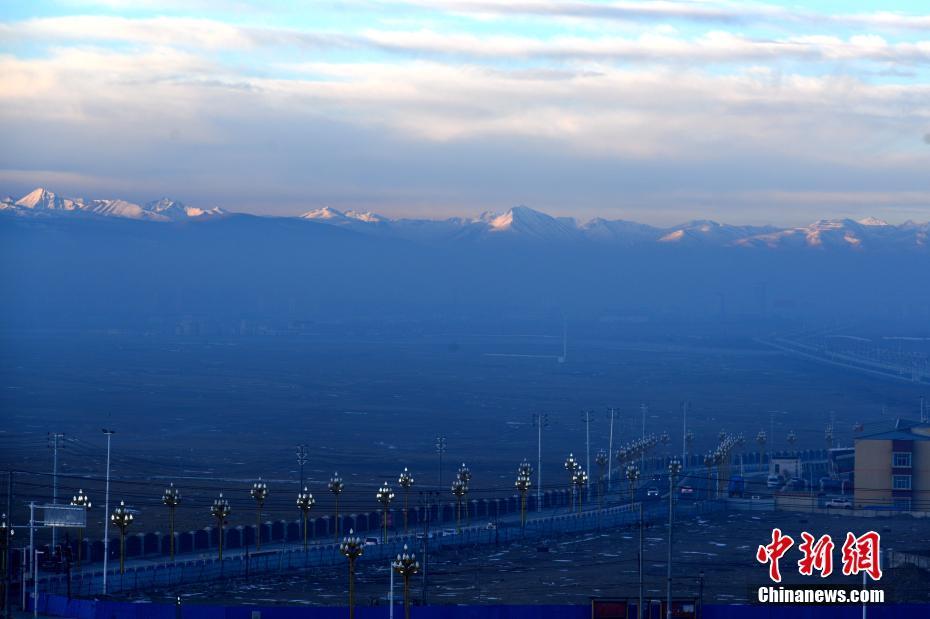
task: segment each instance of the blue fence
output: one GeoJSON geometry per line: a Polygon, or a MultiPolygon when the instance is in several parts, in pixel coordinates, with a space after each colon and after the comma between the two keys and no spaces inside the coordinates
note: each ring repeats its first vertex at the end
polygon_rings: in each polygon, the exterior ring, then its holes
{"type": "MultiPolygon", "coordinates": [[[[346,559],[340,554],[337,543],[315,545],[306,550],[299,544],[252,554],[240,554],[220,560],[215,558],[158,563],[128,567],[121,576],[117,570],[108,571],[108,593],[119,593],[154,589],[207,581],[305,569],[343,567],[346,559]]],[[[447,548],[505,544],[524,539],[529,540],[607,528],[631,526],[638,522],[639,510],[638,504],[591,510],[580,513],[566,513],[529,520],[525,529],[515,526],[495,528],[467,527],[454,534],[442,534],[438,530],[429,540],[429,552],[435,552],[447,548]]],[[[360,561],[386,562],[402,551],[405,544],[417,552],[422,552],[422,539],[413,534],[390,538],[389,543],[366,546],[360,561]]],[[[70,592],[76,597],[97,595],[102,591],[102,571],[82,573],[71,577],[70,592]]],[[[679,505],[676,509],[679,519],[724,509],[724,502],[709,501],[679,505]]],[[[39,578],[39,590],[52,594],[64,594],[70,590],[66,575],[50,575],[39,578]]],[[[667,508],[662,501],[643,506],[643,517],[646,522],[665,521],[667,508]]]]}

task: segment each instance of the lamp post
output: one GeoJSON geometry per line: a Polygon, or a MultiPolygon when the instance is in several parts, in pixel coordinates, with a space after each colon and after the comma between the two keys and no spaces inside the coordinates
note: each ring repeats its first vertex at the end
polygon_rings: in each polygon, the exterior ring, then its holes
{"type": "Polygon", "coordinates": [[[570,500],[569,509],[571,511],[574,501],[574,493],[575,489],[574,480],[574,476],[576,469],[580,468],[580,464],[575,459],[572,452],[566,459],[563,466],[568,473],[569,479],[570,500]]]}
{"type": "MultiPolygon", "coordinates": [[[[82,489],[79,489],[78,494],[73,496],[71,501],[71,505],[83,507],[87,511],[91,510],[92,504],[88,495],[84,494],[82,489]]],[[[80,572],[81,569],[82,553],[82,549],[84,534],[84,529],[82,526],[78,531],[77,562],[77,567],[80,572]]]]}
{"type": "Polygon", "coordinates": [[[398,554],[392,565],[393,571],[402,577],[404,585],[404,607],[405,619],[409,619],[410,615],[409,592],[409,581],[410,577],[418,573],[420,568],[420,565],[416,558],[414,553],[408,553],[408,547],[404,544],[403,554],[398,554]]]}
{"type": "Polygon", "coordinates": [[[110,516],[110,520],[114,526],[118,528],[120,532],[120,574],[124,574],[125,542],[125,535],[127,529],[133,521],[134,517],[132,513],[125,507],[125,503],[121,500],[119,505],[115,508],[110,516]]]}
{"type": "Polygon", "coordinates": [[[640,476],[640,472],[639,467],[635,464],[629,464],[626,469],[626,477],[629,484],[630,494],[630,505],[633,506],[635,486],[640,476]]]}
{"type": "Polygon", "coordinates": [[[175,515],[176,509],[180,502],[181,498],[179,491],[174,486],[172,482],[169,487],[165,489],[162,499],[163,504],[168,508],[169,518],[169,531],[170,537],[169,541],[170,551],[170,557],[173,562],[175,555],[175,515]]]}
{"type": "Polygon", "coordinates": [[[451,490],[456,499],[456,519],[457,531],[461,532],[461,508],[463,499],[466,495],[468,490],[466,483],[460,479],[455,479],[452,483],[451,490]]]}
{"type": "Polygon", "coordinates": [[[518,468],[518,472],[515,483],[515,487],[520,495],[521,503],[521,527],[525,529],[526,521],[526,508],[527,494],[532,485],[531,476],[533,471],[531,466],[528,461],[524,460],[518,468]]]}
{"type": "Polygon", "coordinates": [[[672,545],[673,533],[674,511],[674,496],[675,480],[682,468],[681,462],[676,459],[672,459],[669,464],[668,468],[669,478],[669,513],[668,536],[667,577],[667,606],[666,619],[672,619],[672,545]]]}
{"type": "Polygon", "coordinates": [[[398,484],[403,488],[404,494],[403,515],[404,529],[404,533],[408,534],[408,502],[410,489],[414,484],[414,479],[406,467],[405,467],[398,479],[398,484]]]}
{"type": "Polygon", "coordinates": [[[382,507],[382,519],[383,543],[387,543],[388,511],[391,503],[395,497],[394,493],[385,481],[383,485],[378,490],[375,497],[382,507]]]}
{"type": "Polygon", "coordinates": [[[350,529],[349,535],[344,539],[339,548],[341,553],[347,558],[348,562],[349,590],[349,618],[354,619],[354,586],[355,562],[363,553],[363,543],[361,539],[354,535],[354,531],[350,529]]]}
{"type": "Polygon", "coordinates": [[[308,491],[307,487],[304,487],[302,492],[299,491],[296,502],[297,506],[301,513],[302,518],[304,550],[307,551],[308,545],[308,516],[315,502],[313,495],[308,491]]]}
{"type": "Polygon", "coordinates": [[[435,446],[438,457],[438,471],[439,487],[442,488],[442,476],[443,468],[442,464],[443,456],[447,450],[447,440],[445,435],[437,435],[435,446]]]}
{"type": "Polygon", "coordinates": [[[250,493],[252,498],[255,500],[257,508],[256,511],[256,550],[260,549],[261,541],[261,521],[262,509],[268,494],[267,484],[261,481],[261,477],[257,482],[253,483],[250,493]]]}
{"type": "Polygon", "coordinates": [[[607,468],[609,459],[608,454],[605,450],[601,449],[596,453],[595,462],[598,467],[598,486],[597,493],[599,506],[603,506],[603,496],[606,490],[605,483],[605,469],[607,468]]]}
{"type": "Polygon", "coordinates": [[[329,491],[334,495],[335,505],[334,511],[335,515],[335,537],[338,541],[340,531],[339,512],[339,497],[344,489],[344,484],[342,478],[340,478],[337,471],[329,481],[328,486],[329,491]]]}
{"type": "Polygon", "coordinates": [[[573,486],[577,489],[577,499],[578,513],[580,514],[582,510],[582,504],[584,489],[588,481],[588,476],[586,471],[578,467],[573,474],[572,479],[573,486]]]}
{"type": "Polygon", "coordinates": [[[765,461],[765,447],[767,440],[767,435],[764,430],[760,430],[756,436],[756,441],[759,446],[760,450],[760,465],[764,465],[765,461]]]}
{"type": "Polygon", "coordinates": [[[224,527],[227,519],[231,512],[230,506],[228,500],[224,498],[221,492],[216,500],[215,498],[210,510],[212,517],[217,520],[218,536],[218,557],[221,562],[222,558],[224,532],[224,527]]]}
{"type": "MultiPolygon", "coordinates": [[[[472,474],[469,468],[463,462],[457,472],[457,478],[465,483],[465,492],[467,495],[472,474]]],[[[464,509],[464,518],[467,524],[470,518],[467,501],[464,501],[463,505],[464,509]]]]}

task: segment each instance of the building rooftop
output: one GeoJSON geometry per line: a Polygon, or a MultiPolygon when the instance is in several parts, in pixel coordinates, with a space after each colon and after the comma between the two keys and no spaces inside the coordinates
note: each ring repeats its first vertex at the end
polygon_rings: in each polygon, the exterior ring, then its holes
{"type": "Polygon", "coordinates": [[[882,424],[877,424],[866,433],[856,438],[855,441],[866,440],[899,440],[922,441],[930,441],[930,424],[909,420],[899,419],[882,424]]]}

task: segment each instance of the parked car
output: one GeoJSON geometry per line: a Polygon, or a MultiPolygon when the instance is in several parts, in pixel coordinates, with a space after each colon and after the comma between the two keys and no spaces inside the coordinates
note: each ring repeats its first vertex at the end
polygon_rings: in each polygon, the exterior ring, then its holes
{"type": "Polygon", "coordinates": [[[777,475],[770,475],[767,479],[767,488],[779,488],[782,483],[781,478],[777,475]]]}
{"type": "Polygon", "coordinates": [[[652,487],[647,490],[647,497],[656,498],[654,497],[659,497],[659,491],[656,487],[652,487]]]}
{"type": "Polygon", "coordinates": [[[693,496],[694,492],[694,488],[690,486],[680,486],[680,494],[683,496],[689,496],[687,497],[693,496]]]}
{"type": "Polygon", "coordinates": [[[369,546],[376,545],[380,543],[380,539],[376,537],[366,537],[364,541],[364,546],[369,546]]]}
{"type": "Polygon", "coordinates": [[[839,497],[828,500],[825,504],[825,507],[829,508],[852,509],[853,505],[851,499],[839,497]]]}

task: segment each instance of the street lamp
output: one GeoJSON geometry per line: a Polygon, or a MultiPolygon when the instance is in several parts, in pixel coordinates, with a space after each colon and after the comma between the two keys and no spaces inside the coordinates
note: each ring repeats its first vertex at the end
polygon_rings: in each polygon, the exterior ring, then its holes
{"type": "Polygon", "coordinates": [[[224,532],[224,527],[227,519],[231,512],[230,506],[228,500],[224,498],[221,492],[218,498],[214,500],[210,510],[212,516],[217,520],[218,536],[218,557],[221,562],[222,558],[224,532]]]}
{"type": "MultiPolygon", "coordinates": [[[[78,494],[73,496],[71,501],[71,505],[82,507],[87,511],[91,510],[92,504],[88,495],[84,494],[82,489],[79,489],[78,494]]],[[[81,569],[82,549],[84,534],[84,529],[82,526],[78,531],[77,564],[78,571],[81,569]]]]}
{"type": "Polygon", "coordinates": [[[395,497],[394,493],[385,481],[382,487],[379,488],[376,494],[376,498],[382,507],[382,517],[383,543],[387,542],[388,511],[391,503],[395,497]]]}
{"type": "Polygon", "coordinates": [[[626,469],[626,477],[628,481],[630,490],[630,504],[633,505],[634,497],[635,486],[640,476],[640,471],[638,466],[634,464],[629,464],[626,469]]]}
{"type": "MultiPolygon", "coordinates": [[[[467,494],[472,476],[470,469],[463,462],[457,473],[457,478],[465,483],[465,493],[467,494]]],[[[469,513],[467,500],[464,503],[464,517],[467,523],[469,520],[469,513]]]]}
{"type": "Polygon", "coordinates": [[[307,487],[304,487],[302,492],[299,492],[297,497],[296,504],[302,515],[303,533],[304,549],[307,550],[308,546],[308,516],[315,502],[313,495],[309,492],[307,487]]]}
{"type": "Polygon", "coordinates": [[[340,531],[339,512],[339,495],[344,491],[344,484],[342,478],[340,478],[337,471],[329,481],[328,486],[329,491],[334,495],[335,503],[335,537],[338,541],[340,531]]]}
{"type": "Polygon", "coordinates": [[[764,430],[760,430],[756,437],[756,441],[760,448],[760,465],[764,465],[765,457],[765,447],[767,439],[767,435],[764,430]]]}
{"type": "Polygon", "coordinates": [[[134,517],[130,510],[125,507],[125,503],[121,500],[119,505],[115,508],[110,516],[111,523],[118,528],[120,532],[120,574],[124,574],[125,540],[125,535],[127,529],[133,521],[134,517]]]}
{"type": "Polygon", "coordinates": [[[261,539],[261,519],[262,509],[268,494],[267,484],[261,481],[261,477],[257,482],[253,483],[250,493],[252,498],[256,501],[257,508],[256,517],[256,550],[260,549],[261,539]]]}
{"type": "Polygon", "coordinates": [[[604,449],[600,449],[597,453],[595,458],[595,462],[598,467],[598,488],[597,492],[599,505],[603,505],[603,496],[606,490],[605,483],[605,471],[608,464],[608,454],[604,449]]]}
{"type": "Polygon", "coordinates": [[[404,533],[408,534],[408,501],[410,489],[414,484],[414,478],[408,471],[407,467],[405,467],[403,472],[399,476],[398,481],[399,485],[403,488],[404,492],[403,521],[404,519],[404,533]]]}
{"type": "Polygon", "coordinates": [[[461,532],[461,512],[462,502],[468,491],[468,487],[464,481],[460,479],[457,479],[452,482],[451,490],[456,499],[456,517],[457,531],[461,532]]]}
{"type": "Polygon", "coordinates": [[[668,468],[669,478],[669,508],[667,574],[667,608],[666,619],[672,619],[672,614],[672,547],[674,512],[674,496],[675,480],[682,468],[681,462],[676,459],[670,461],[668,468]]]}
{"type": "Polygon", "coordinates": [[[586,472],[579,467],[574,471],[572,478],[572,483],[577,489],[577,496],[578,512],[581,513],[582,509],[582,500],[584,489],[588,481],[588,476],[586,472]]]}
{"type": "Polygon", "coordinates": [[[420,564],[416,559],[414,553],[408,553],[408,548],[405,543],[403,550],[403,554],[398,554],[396,559],[392,563],[392,567],[395,572],[403,578],[404,588],[404,605],[405,619],[409,619],[410,615],[409,592],[409,578],[419,572],[420,564]]]}
{"type": "Polygon", "coordinates": [[[574,493],[575,489],[574,482],[574,472],[581,466],[574,458],[571,452],[564,462],[564,467],[567,472],[569,477],[570,501],[570,511],[573,504],[574,504],[574,493]]]}
{"type": "Polygon", "coordinates": [[[169,542],[170,548],[170,557],[173,562],[175,555],[175,511],[180,502],[181,497],[179,492],[174,486],[172,482],[167,490],[166,488],[162,498],[163,504],[168,508],[169,516],[169,526],[170,538],[169,542]]]}
{"type": "Polygon", "coordinates": [[[531,477],[532,473],[532,468],[525,459],[518,468],[518,472],[515,483],[515,487],[520,495],[521,503],[521,527],[525,528],[526,522],[526,508],[527,494],[532,485],[531,477]]]}
{"type": "Polygon", "coordinates": [[[363,541],[358,537],[353,535],[354,531],[350,529],[349,536],[344,539],[339,548],[341,553],[348,559],[349,583],[349,615],[350,619],[354,619],[354,584],[355,562],[363,553],[363,541]]]}

